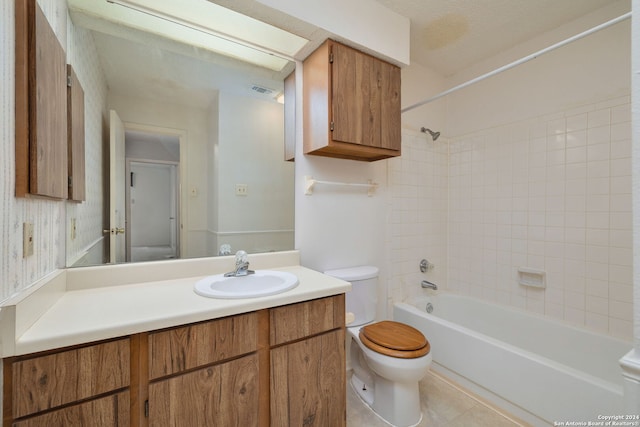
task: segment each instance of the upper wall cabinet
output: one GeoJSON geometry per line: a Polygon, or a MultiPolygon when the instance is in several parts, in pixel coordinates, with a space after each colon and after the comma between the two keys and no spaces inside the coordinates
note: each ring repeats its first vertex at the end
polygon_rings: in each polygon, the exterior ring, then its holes
{"type": "Polygon", "coordinates": [[[304,153],[309,154],[367,161],[373,161],[401,155],[400,87],[401,83],[400,68],[388,63],[331,40],[328,40],[304,61],[303,74],[303,97],[304,153]]]}
{"type": "Polygon", "coordinates": [[[65,52],[43,13],[34,0],[16,0],[16,180],[16,196],[21,197],[29,194],[66,200],[68,193],[67,158],[67,78],[65,52]]]}

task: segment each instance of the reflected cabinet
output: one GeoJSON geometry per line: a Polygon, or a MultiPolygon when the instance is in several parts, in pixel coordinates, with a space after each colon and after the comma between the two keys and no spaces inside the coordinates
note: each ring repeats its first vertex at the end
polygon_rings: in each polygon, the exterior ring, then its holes
{"type": "Polygon", "coordinates": [[[16,179],[15,196],[24,197],[29,195],[60,199],[84,200],[84,97],[82,89],[71,68],[67,66],[65,52],[49,22],[35,0],[15,0],[15,129],[16,179]]]}

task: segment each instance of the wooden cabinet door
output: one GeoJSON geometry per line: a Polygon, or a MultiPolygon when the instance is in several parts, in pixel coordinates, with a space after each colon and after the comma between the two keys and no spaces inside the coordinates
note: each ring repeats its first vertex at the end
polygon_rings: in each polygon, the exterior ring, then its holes
{"type": "Polygon", "coordinates": [[[12,416],[17,418],[127,387],[130,385],[130,348],[128,338],[31,358],[14,362],[12,366],[12,391],[13,395],[12,416]]]}
{"type": "Polygon", "coordinates": [[[357,87],[360,82],[356,79],[361,76],[356,74],[356,65],[358,53],[354,50],[339,44],[331,44],[331,81],[329,90],[331,91],[331,114],[330,118],[332,131],[332,140],[346,143],[359,144],[362,132],[359,117],[362,110],[362,106],[357,97],[357,87]]]}
{"type": "Polygon", "coordinates": [[[114,395],[104,397],[50,412],[12,423],[13,427],[58,427],[75,426],[98,427],[127,427],[130,425],[129,408],[129,392],[125,391],[114,395]]]}
{"type": "Polygon", "coordinates": [[[149,387],[149,426],[173,426],[177,427],[190,426],[214,426],[218,427],[233,426],[249,427],[258,425],[258,404],[259,400],[258,357],[256,353],[244,357],[177,376],[151,383],[149,387]]]}
{"type": "Polygon", "coordinates": [[[332,66],[332,108],[333,140],[370,147],[400,150],[401,132],[401,116],[400,93],[401,75],[398,67],[357,51],[335,42],[332,46],[333,59],[332,66]]]}
{"type": "Polygon", "coordinates": [[[335,141],[374,147],[380,147],[380,135],[378,131],[380,124],[380,100],[378,87],[379,68],[377,62],[371,57],[346,46],[335,43],[332,47],[332,116],[331,120],[333,128],[332,139],[335,141]]]}
{"type": "Polygon", "coordinates": [[[382,61],[378,61],[380,69],[379,73],[380,77],[379,81],[381,102],[380,105],[380,110],[381,116],[385,119],[380,121],[380,147],[400,151],[401,149],[401,98],[400,94],[401,86],[401,70],[395,66],[382,61]]]}
{"type": "Polygon", "coordinates": [[[271,402],[271,426],[346,426],[345,336],[343,328],[327,333],[272,349],[271,354],[271,380],[270,384],[271,402]]]}
{"type": "Polygon", "coordinates": [[[66,199],[68,193],[67,160],[67,88],[66,55],[47,19],[35,0],[16,1],[16,143],[16,196],[21,197],[31,194],[61,199],[66,199]]]}
{"type": "Polygon", "coordinates": [[[295,70],[287,76],[284,81],[284,157],[286,161],[295,161],[296,118],[295,106],[296,84],[296,79],[295,70]]]}
{"type": "Polygon", "coordinates": [[[85,183],[85,149],[84,116],[84,91],[71,65],[67,65],[68,82],[67,97],[67,124],[68,146],[68,169],[69,199],[80,202],[86,200],[85,183]]]}

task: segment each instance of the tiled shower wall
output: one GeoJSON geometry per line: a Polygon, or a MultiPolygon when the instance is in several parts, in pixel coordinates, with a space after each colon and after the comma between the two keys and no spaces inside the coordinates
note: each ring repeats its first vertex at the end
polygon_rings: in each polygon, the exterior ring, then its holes
{"type": "Polygon", "coordinates": [[[388,305],[387,310],[390,318],[391,310],[390,305],[395,301],[402,301],[422,293],[421,280],[426,279],[446,288],[447,268],[447,232],[448,146],[444,137],[434,141],[426,134],[404,131],[402,137],[402,156],[389,160],[390,214],[388,232],[390,234],[387,245],[389,265],[388,305]],[[419,271],[419,263],[424,257],[435,266],[430,272],[424,274],[419,271]]]}
{"type": "Polygon", "coordinates": [[[425,135],[403,131],[403,157],[389,161],[390,204],[388,314],[392,303],[425,293],[420,287],[420,281],[426,279],[438,284],[441,289],[524,309],[584,328],[626,339],[632,338],[631,118],[629,97],[621,97],[548,116],[483,130],[448,140],[444,134],[435,142],[425,135]],[[517,283],[520,266],[545,271],[545,289],[525,287],[517,283]],[[426,274],[418,272],[419,259],[427,257],[436,267],[426,274]]]}
{"type": "Polygon", "coordinates": [[[632,338],[632,232],[631,199],[631,130],[630,97],[622,97],[549,116],[480,131],[450,140],[449,148],[448,273],[447,289],[535,312],[592,330],[627,339],[632,338]],[[545,271],[546,289],[524,287],[517,282],[519,266],[545,271]]]}

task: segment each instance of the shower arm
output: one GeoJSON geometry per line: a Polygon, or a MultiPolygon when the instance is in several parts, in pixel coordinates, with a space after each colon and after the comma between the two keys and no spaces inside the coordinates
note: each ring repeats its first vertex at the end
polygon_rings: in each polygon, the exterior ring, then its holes
{"type": "Polygon", "coordinates": [[[435,141],[439,138],[440,134],[440,132],[435,132],[430,129],[423,127],[419,130],[423,133],[429,133],[431,136],[433,141],[435,141]]]}

